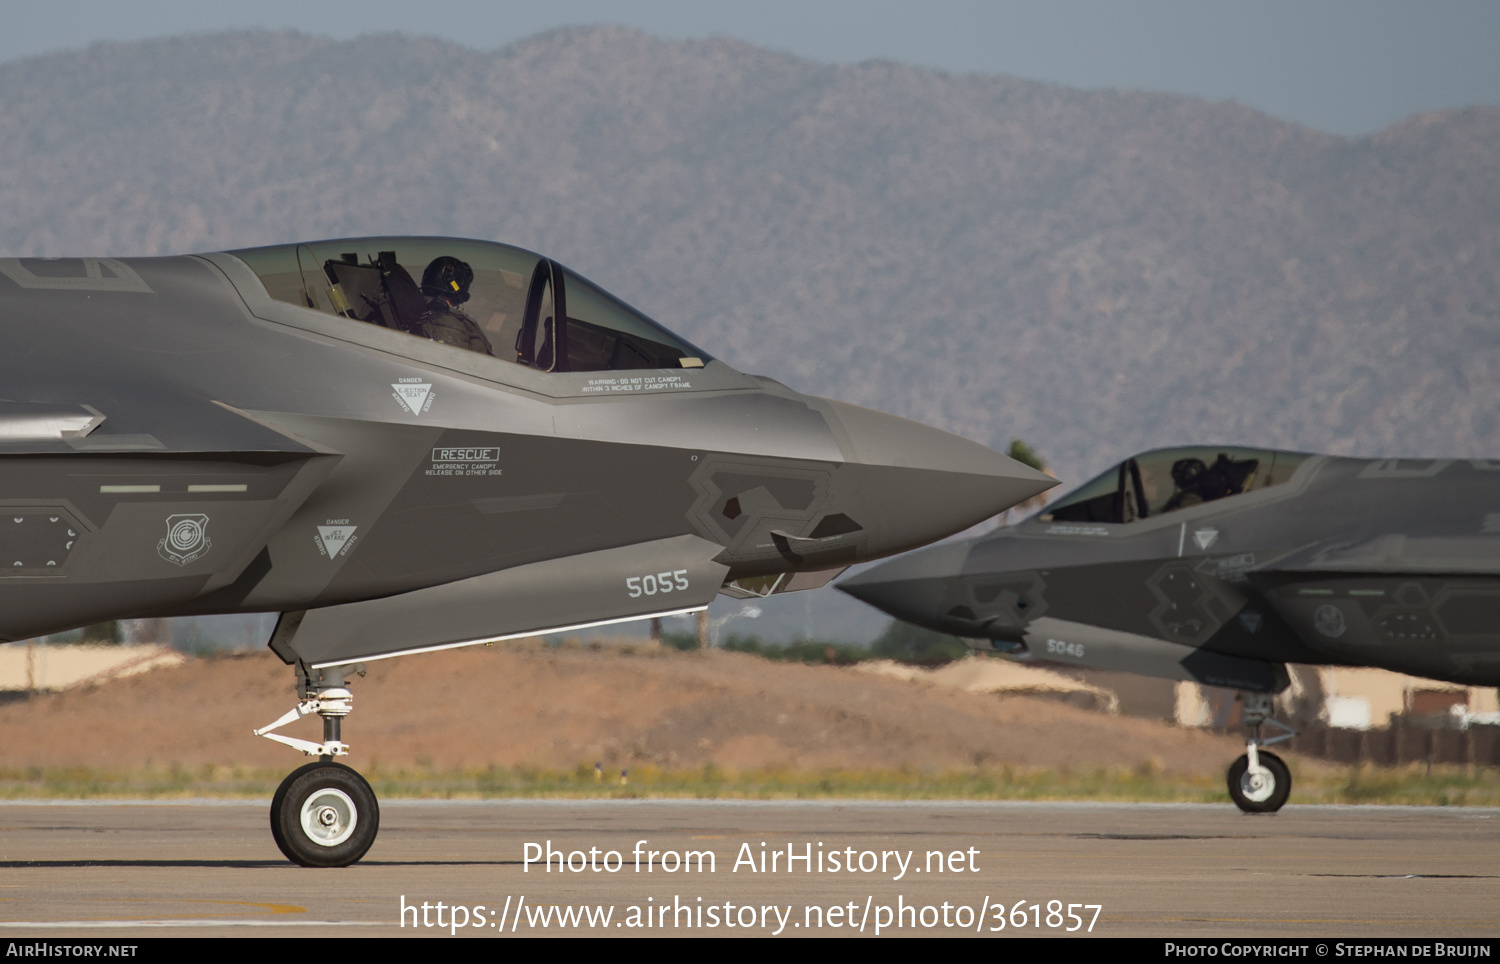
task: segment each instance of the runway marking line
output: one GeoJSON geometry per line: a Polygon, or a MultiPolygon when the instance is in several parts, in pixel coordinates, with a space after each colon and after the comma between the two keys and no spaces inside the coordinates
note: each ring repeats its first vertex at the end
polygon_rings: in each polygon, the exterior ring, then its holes
{"type": "MultiPolygon", "coordinates": [[[[272,915],[295,914],[306,914],[308,909],[296,905],[261,902],[182,898],[101,898],[103,902],[201,903],[262,908],[269,910],[272,915]]],[[[162,918],[146,917],[106,918],[101,917],[82,921],[49,923],[41,922],[0,921],[0,926],[17,927],[30,925],[51,927],[70,926],[104,926],[108,924],[118,924],[122,926],[138,926],[140,922],[160,922],[162,918]]],[[[249,924],[257,922],[259,918],[214,918],[207,915],[189,915],[174,919],[184,927],[194,920],[249,924]]],[[[296,922],[282,922],[288,926],[296,922]]]]}
{"type": "Polygon", "coordinates": [[[272,914],[307,913],[307,908],[296,905],[261,902],[195,898],[98,898],[107,902],[144,902],[205,903],[223,905],[255,907],[269,909],[272,914]]]}
{"type": "MultiPolygon", "coordinates": [[[[1433,926],[1433,920],[1342,919],[1257,918],[1135,918],[1124,918],[1109,918],[1111,923],[1241,923],[1264,924],[1268,923],[1327,924],[1352,924],[1398,926],[1433,926]]],[[[1447,926],[1471,926],[1500,931],[1500,925],[1491,920],[1444,920],[1437,923],[1447,926]]]]}
{"type": "Polygon", "coordinates": [[[185,918],[174,919],[133,918],[129,919],[97,919],[81,921],[0,921],[0,928],[51,929],[73,928],[78,929],[181,927],[296,927],[391,926],[389,921],[332,921],[243,919],[185,918]]]}

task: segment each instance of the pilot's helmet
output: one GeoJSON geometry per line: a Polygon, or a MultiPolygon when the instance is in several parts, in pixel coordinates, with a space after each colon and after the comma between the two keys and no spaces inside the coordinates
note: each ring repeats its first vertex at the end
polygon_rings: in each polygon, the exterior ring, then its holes
{"type": "Polygon", "coordinates": [[[468,264],[453,256],[440,256],[432,261],[425,269],[420,287],[422,294],[429,297],[441,297],[451,304],[461,304],[469,299],[469,289],[474,277],[473,271],[468,264]]]}
{"type": "Polygon", "coordinates": [[[1194,488],[1207,470],[1207,466],[1202,460],[1190,457],[1178,460],[1172,466],[1171,473],[1174,483],[1178,490],[1186,491],[1194,488]]]}

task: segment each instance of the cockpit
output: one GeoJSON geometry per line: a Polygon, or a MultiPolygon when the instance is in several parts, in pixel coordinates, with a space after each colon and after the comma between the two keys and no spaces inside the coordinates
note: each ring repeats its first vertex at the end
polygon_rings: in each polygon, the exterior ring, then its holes
{"type": "Polygon", "coordinates": [[[1041,521],[1128,523],[1286,483],[1309,454],[1219,446],[1164,449],[1145,453],[1122,462],[1064,498],[1038,516],[1041,521]]]}
{"type": "Polygon", "coordinates": [[[254,271],[273,299],[549,372],[701,368],[711,359],[694,346],[583,277],[546,258],[519,248],[486,242],[436,238],[364,238],[315,242],[230,251],[254,271]]]}

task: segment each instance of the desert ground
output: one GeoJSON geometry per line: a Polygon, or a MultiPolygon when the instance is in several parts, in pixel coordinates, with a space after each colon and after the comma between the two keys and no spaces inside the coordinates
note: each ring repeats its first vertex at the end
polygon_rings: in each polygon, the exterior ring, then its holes
{"type": "MultiPolygon", "coordinates": [[[[887,769],[945,771],[977,767],[1146,768],[1164,775],[1218,773],[1242,750],[1232,738],[1092,710],[1037,696],[969,692],[935,683],[888,678],[847,667],[789,664],[722,650],[685,652],[652,646],[530,644],[471,648],[370,662],[366,678],[353,677],[354,711],[343,727],[352,766],[417,766],[441,769],[493,766],[571,769],[581,766],[752,769],[887,769]]],[[[301,759],[284,747],[250,735],[295,705],[293,672],[268,652],[201,659],[106,683],[18,700],[0,706],[0,767],[128,767],[221,764],[293,767],[301,759]]],[[[314,716],[286,727],[287,734],[319,738],[321,725],[314,716]]]]}

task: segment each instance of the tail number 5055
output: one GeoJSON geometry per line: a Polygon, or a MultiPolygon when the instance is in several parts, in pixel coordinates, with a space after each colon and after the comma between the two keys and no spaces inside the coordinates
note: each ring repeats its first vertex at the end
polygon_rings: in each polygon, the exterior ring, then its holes
{"type": "Polygon", "coordinates": [[[676,571],[628,577],[625,581],[631,598],[682,591],[689,588],[686,568],[676,571]]]}

